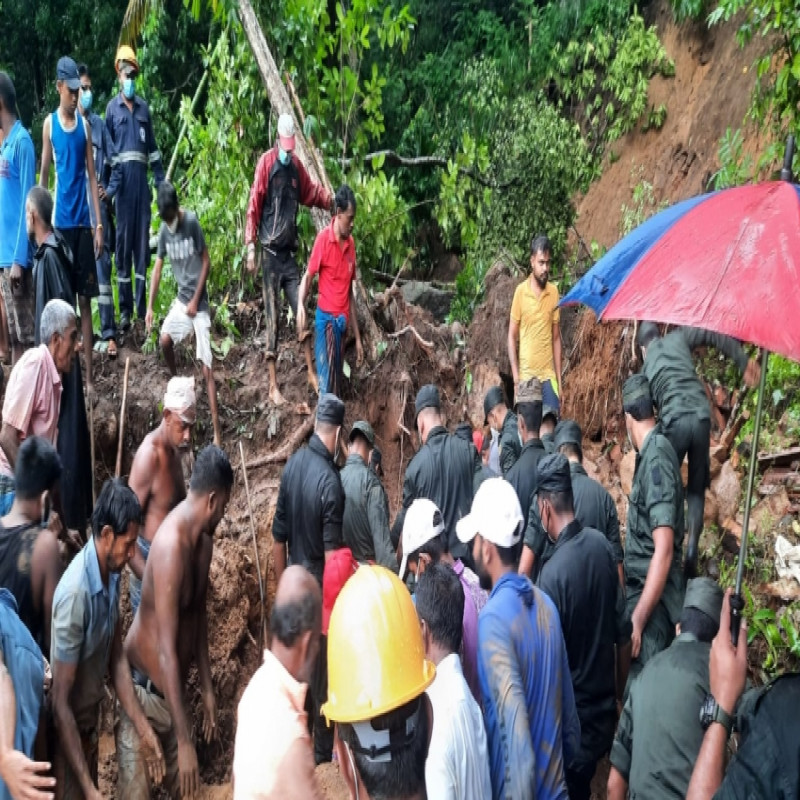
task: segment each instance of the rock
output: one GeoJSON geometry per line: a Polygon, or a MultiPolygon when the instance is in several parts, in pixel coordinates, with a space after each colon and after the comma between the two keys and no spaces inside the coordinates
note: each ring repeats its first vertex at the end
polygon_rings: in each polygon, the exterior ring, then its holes
{"type": "Polygon", "coordinates": [[[723,524],[727,519],[735,517],[741,500],[741,487],[738,475],[729,461],[722,466],[719,476],[712,482],[711,489],[716,498],[718,508],[717,519],[719,524],[723,524]]]}
{"type": "Polygon", "coordinates": [[[418,306],[429,311],[437,322],[443,322],[449,312],[453,297],[453,293],[436,288],[427,283],[416,281],[410,281],[402,286],[402,294],[406,303],[418,306]]]}
{"type": "Polygon", "coordinates": [[[781,519],[786,515],[791,504],[785,487],[780,487],[780,490],[758,502],[751,512],[749,530],[757,535],[764,536],[773,532],[777,527],[781,519]]]}
{"type": "Polygon", "coordinates": [[[715,495],[708,489],[705,496],[704,515],[704,525],[711,525],[717,523],[718,519],[718,503],[715,495]]]}
{"type": "Polygon", "coordinates": [[[619,444],[615,443],[611,448],[608,453],[608,458],[614,465],[618,465],[622,459],[622,450],[619,444]]]}
{"type": "Polygon", "coordinates": [[[636,451],[632,449],[624,455],[620,462],[619,467],[620,482],[624,496],[630,496],[635,468],[636,456],[636,451]]]}

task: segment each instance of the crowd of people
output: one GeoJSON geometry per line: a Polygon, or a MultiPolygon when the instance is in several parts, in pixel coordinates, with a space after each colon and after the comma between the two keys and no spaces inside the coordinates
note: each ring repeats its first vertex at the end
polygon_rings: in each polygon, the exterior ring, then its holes
{"type": "MultiPolygon", "coordinates": [[[[239,704],[232,775],[235,798],[323,797],[314,768],[335,758],[353,799],[477,798],[588,800],[599,761],[610,753],[609,798],[798,797],[800,731],[793,718],[800,677],[791,674],[746,695],[747,632],[731,637],[730,599],[711,579],[697,576],[697,546],[709,473],[709,407],[691,358],[693,348],[710,343],[734,360],[749,384],[758,382],[759,366],[730,338],[683,328],[665,335],[651,322],[638,328],[643,368],[624,382],[621,409],[637,457],[623,540],[614,502],[583,467],[583,434],[576,421],[560,418],[563,387],[558,290],[549,279],[551,247],[544,235],[532,239],[529,273],[509,299],[508,351],[514,383],[487,389],[482,426],[463,422],[451,432],[436,384],[420,387],[413,412],[419,448],[404,472],[401,508],[392,522],[373,426],[361,419],[345,430],[343,355],[349,325],[360,364],[364,354],[354,305],[356,196],[344,185],[333,195],[311,181],[296,155],[292,117],[280,116],[276,144],[258,161],[247,214],[247,269],[262,272],[270,401],[283,403],[276,372],[281,289],[294,313],[312,387],[319,392],[313,435],[283,469],[271,533],[276,586],[266,651],[239,704]],[[333,222],[318,235],[302,278],[296,265],[298,205],[331,209],[333,222]],[[313,336],[306,331],[306,305],[315,275],[320,283],[313,336]],[[736,726],[739,750],[725,773],[728,738],[736,726]],[[679,465],[688,454],[690,479],[684,490],[679,465]]],[[[109,683],[115,692],[116,793],[123,798],[149,798],[160,784],[173,796],[194,797],[199,789],[199,766],[185,687],[193,664],[202,701],[201,733],[208,742],[217,735],[217,711],[208,653],[207,595],[214,534],[231,496],[234,472],[221,444],[210,341],[209,254],[201,225],[164,177],[147,106],[134,90],[139,64],[131,47],[120,47],[115,62],[120,88],[101,121],[92,111],[91,73],[66,56],[57,65],[58,108],[45,122],[39,187],[30,137],[16,118],[14,84],[0,72],[0,295],[13,367],[5,393],[0,434],[0,798],[98,797],[99,711],[109,683]],[[171,264],[179,292],[161,328],[160,343],[170,373],[158,426],[138,446],[128,480],[110,479],[92,504],[84,395],[93,393],[92,354],[113,356],[135,313],[150,329],[165,257],[171,264]],[[177,376],[174,346],[193,334],[208,391],[215,442],[199,452],[187,488],[181,464],[197,417],[194,378],[177,376]],[[155,177],[160,228],[149,296],[144,288],[149,263],[150,167],[155,177]],[[120,324],[114,308],[109,237],[115,219],[120,324]],[[124,632],[119,576],[128,567],[132,622],[124,632]],[[90,301],[98,296],[102,330],[95,345],[90,301]],[[55,201],[47,188],[50,167],[56,171],[55,201]]]]}

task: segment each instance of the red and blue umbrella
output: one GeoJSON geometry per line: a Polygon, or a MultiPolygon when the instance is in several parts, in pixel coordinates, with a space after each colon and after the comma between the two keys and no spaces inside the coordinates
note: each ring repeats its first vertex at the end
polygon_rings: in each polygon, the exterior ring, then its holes
{"type": "Polygon", "coordinates": [[[689,199],[663,210],[641,225],[608,251],[562,300],[562,305],[583,303],[595,311],[599,319],[638,319],[706,328],[749,342],[800,361],[800,186],[782,180],[721,190],[689,199]]]}

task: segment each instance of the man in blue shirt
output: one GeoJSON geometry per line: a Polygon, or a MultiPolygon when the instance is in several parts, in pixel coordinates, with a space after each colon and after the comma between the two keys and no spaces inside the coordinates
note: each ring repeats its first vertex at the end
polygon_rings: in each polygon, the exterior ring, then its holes
{"type": "MultiPolygon", "coordinates": [[[[117,354],[114,301],[111,283],[111,261],[110,246],[112,231],[112,220],[110,212],[110,201],[105,193],[111,171],[112,145],[108,131],[102,118],[92,110],[93,106],[92,77],[86,64],[79,64],[78,68],[81,84],[78,107],[82,116],[89,124],[100,205],[100,222],[104,231],[103,247],[96,261],[96,267],[99,293],[98,304],[101,328],[101,339],[94,349],[99,352],[107,352],[111,358],[115,358],[117,354]]],[[[89,207],[92,226],[97,225],[91,202],[89,207]]],[[[90,197],[90,188],[87,177],[87,196],[90,197]]]]}
{"type": "Polygon", "coordinates": [[[117,224],[116,247],[116,261],[119,293],[120,329],[123,333],[129,328],[134,308],[131,275],[132,267],[136,276],[136,315],[143,320],[146,313],[146,274],[150,259],[149,243],[152,195],[148,180],[148,166],[153,170],[156,190],[164,178],[164,171],[155,140],[149,107],[145,101],[136,95],[135,82],[139,72],[139,63],[132,48],[124,44],[116,53],[115,63],[121,92],[107,104],[105,123],[114,147],[111,176],[106,189],[107,198],[115,199],[117,224]]]}
{"type": "Polygon", "coordinates": [[[35,180],[35,154],[32,139],[16,116],[16,95],[13,83],[5,72],[0,72],[0,128],[4,137],[0,146],[0,360],[8,356],[9,336],[14,364],[25,349],[32,347],[34,339],[34,295],[31,269],[32,255],[27,236],[25,216],[25,204],[28,192],[35,180]]]}
{"type": "Polygon", "coordinates": [[[487,733],[493,798],[499,800],[509,797],[519,800],[569,800],[564,771],[579,751],[580,731],[565,644],[557,610],[550,599],[516,571],[522,542],[523,516],[514,488],[500,477],[483,481],[473,500],[471,512],[457,523],[456,530],[461,543],[470,544],[481,585],[492,592],[478,619],[479,654],[478,669],[487,733]]]}
{"type": "Polygon", "coordinates": [[[148,763],[154,783],[159,783],[164,773],[164,760],[160,745],[134,693],[130,667],[122,646],[119,606],[119,575],[132,556],[142,515],[141,508],[134,492],[119,479],[106,481],[92,515],[92,538],[71,563],[57,586],[53,601],[51,657],[53,661],[52,702],[58,737],[53,766],[61,798],[83,797],[87,800],[98,800],[102,797],[97,788],[98,746],[98,718],[101,701],[105,695],[104,681],[109,669],[119,703],[130,717],[145,745],[148,763]]]}
{"type": "Polygon", "coordinates": [[[2,588],[0,592],[0,800],[33,796],[37,790],[47,791],[55,785],[54,779],[38,773],[49,772],[50,763],[31,761],[43,699],[44,681],[44,662],[41,652],[27,629],[17,615],[17,607],[14,597],[9,590],[2,588]]]}

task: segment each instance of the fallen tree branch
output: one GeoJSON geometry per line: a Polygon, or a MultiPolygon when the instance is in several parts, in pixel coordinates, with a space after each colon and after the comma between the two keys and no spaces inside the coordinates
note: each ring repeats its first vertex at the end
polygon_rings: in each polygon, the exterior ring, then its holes
{"type": "Polygon", "coordinates": [[[433,343],[422,338],[422,337],[414,327],[413,325],[406,325],[405,327],[395,333],[386,334],[388,338],[398,338],[405,333],[409,332],[413,334],[417,340],[425,349],[429,350],[434,348],[434,343],[433,343]]]}
{"type": "MultiPolygon", "coordinates": [[[[383,158],[386,163],[407,167],[435,167],[446,168],[451,160],[440,156],[418,156],[414,157],[404,156],[392,150],[382,150],[365,155],[362,160],[369,162],[383,158]]],[[[471,168],[459,167],[457,172],[474,180],[478,183],[489,188],[500,189],[505,189],[520,183],[521,179],[516,177],[508,181],[501,183],[487,179],[471,168]]],[[[356,159],[351,157],[342,159],[342,166],[345,168],[351,165],[356,159]]]]}
{"type": "Polygon", "coordinates": [[[398,286],[402,286],[411,283],[422,283],[431,287],[445,291],[453,291],[455,288],[455,282],[447,282],[432,280],[422,280],[414,278],[400,278],[400,271],[396,276],[374,269],[371,272],[372,276],[385,283],[392,282],[388,289],[389,291],[398,286]]]}
{"type": "Polygon", "coordinates": [[[308,417],[295,431],[287,443],[277,451],[249,462],[248,466],[251,470],[256,468],[286,461],[312,432],[314,427],[314,417],[308,417]]]}

